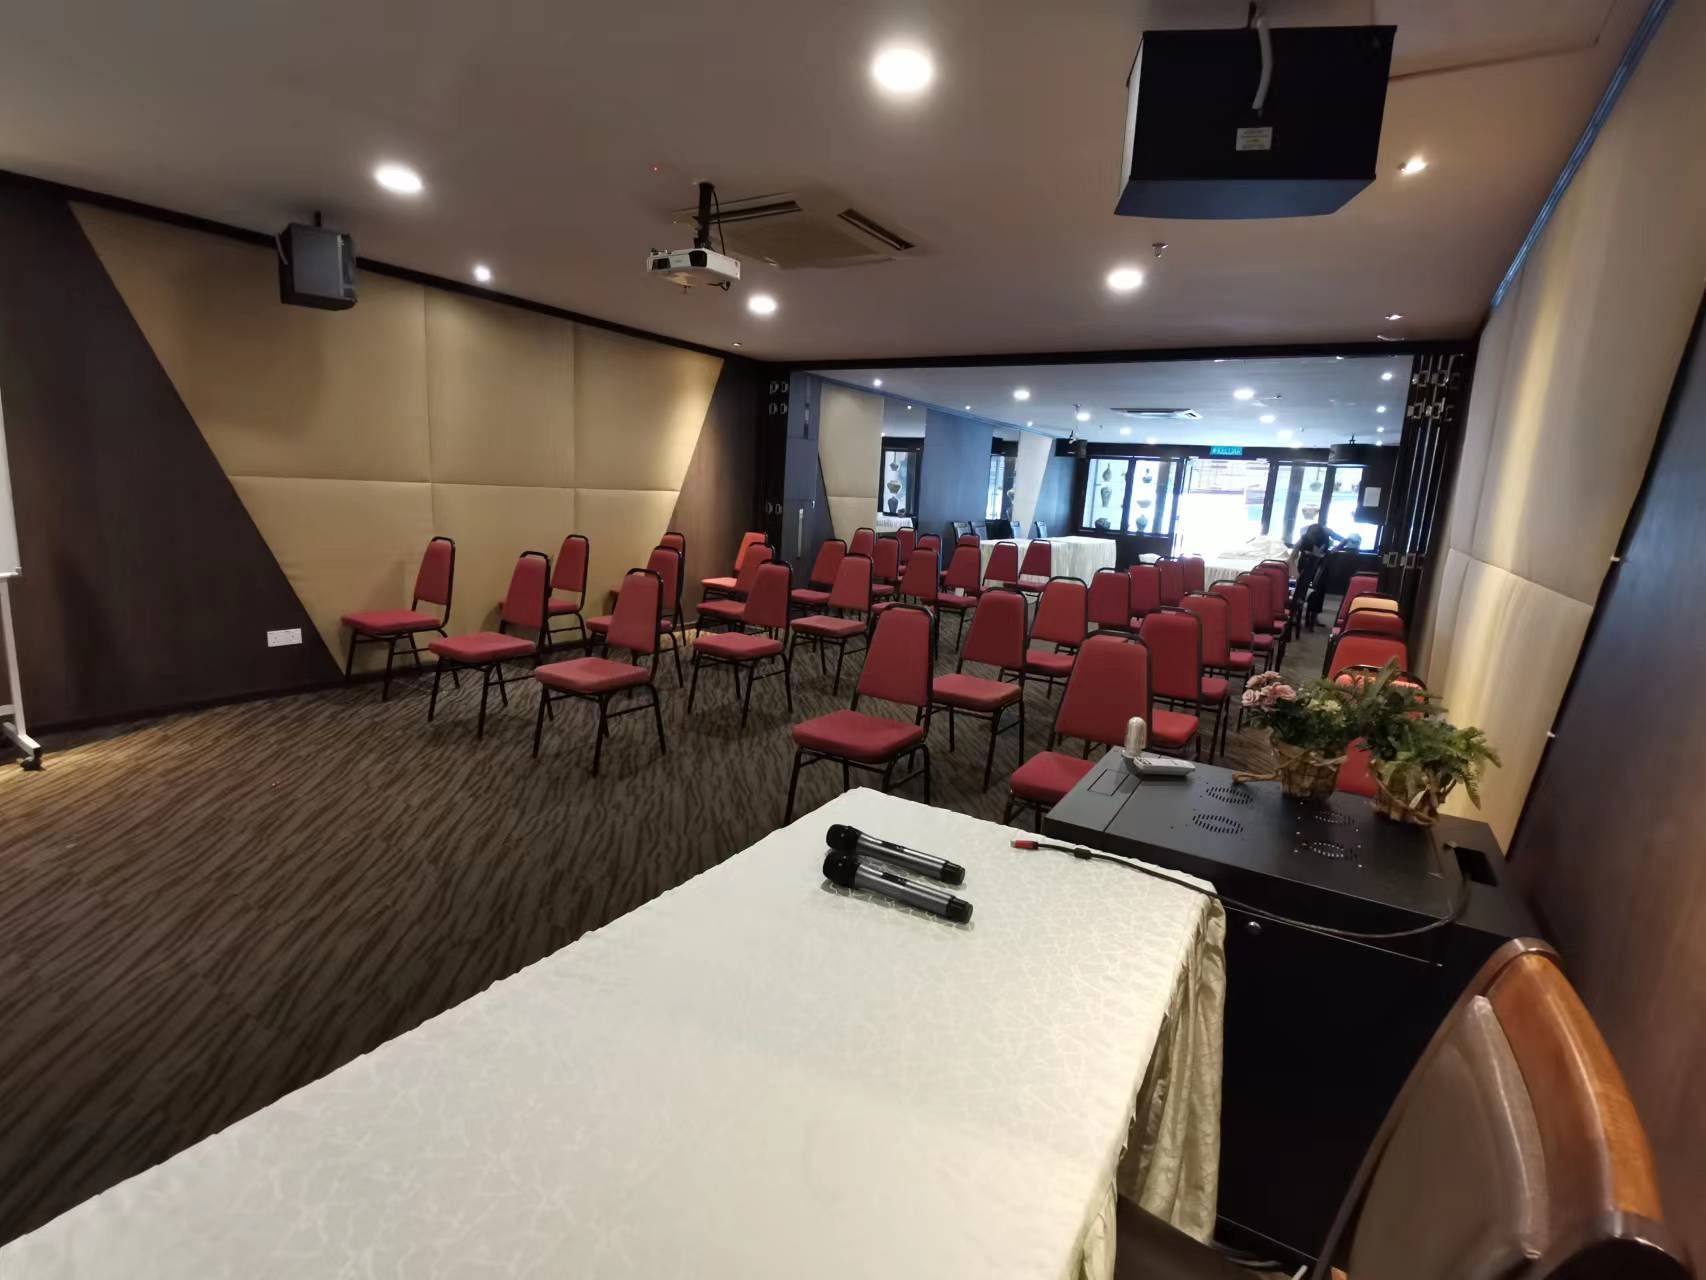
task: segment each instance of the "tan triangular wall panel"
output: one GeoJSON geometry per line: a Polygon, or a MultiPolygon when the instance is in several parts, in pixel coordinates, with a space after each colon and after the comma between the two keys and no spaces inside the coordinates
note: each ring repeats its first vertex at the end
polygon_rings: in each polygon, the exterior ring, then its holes
{"type": "Polygon", "coordinates": [[[680,490],[723,364],[719,358],[582,325],[577,328],[575,382],[576,486],[585,489],[680,490]]]}

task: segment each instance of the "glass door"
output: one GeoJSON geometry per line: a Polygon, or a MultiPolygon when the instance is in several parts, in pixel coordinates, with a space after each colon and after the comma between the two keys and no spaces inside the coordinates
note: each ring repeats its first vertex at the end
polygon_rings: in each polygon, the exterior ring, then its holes
{"type": "Polygon", "coordinates": [[[1192,457],[1187,463],[1179,490],[1174,546],[1176,553],[1201,555],[1209,558],[1238,553],[1251,538],[1262,534],[1269,464],[1263,459],[1229,459],[1192,457]]]}

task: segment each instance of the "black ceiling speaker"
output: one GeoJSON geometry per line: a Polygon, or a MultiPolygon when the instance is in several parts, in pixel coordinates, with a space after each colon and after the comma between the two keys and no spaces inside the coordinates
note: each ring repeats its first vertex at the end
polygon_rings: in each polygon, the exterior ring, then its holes
{"type": "Polygon", "coordinates": [[[286,304],[341,311],[354,306],[357,299],[355,257],[352,238],[346,233],[317,225],[291,223],[278,235],[280,298],[286,304]]]}
{"type": "Polygon", "coordinates": [[[1259,25],[1244,28],[1145,31],[1130,75],[1118,214],[1133,216],[1199,219],[1266,218],[1327,214],[1336,211],[1374,179],[1395,30],[1393,26],[1267,28],[1259,25]]]}

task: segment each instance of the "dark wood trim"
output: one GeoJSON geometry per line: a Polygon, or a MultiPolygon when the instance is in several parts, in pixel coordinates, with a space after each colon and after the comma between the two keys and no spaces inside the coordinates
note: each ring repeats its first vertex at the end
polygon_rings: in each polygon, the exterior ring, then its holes
{"type": "Polygon", "coordinates": [[[817,371],[907,368],[1002,367],[1021,365],[1052,365],[1264,358],[1268,359],[1334,356],[1369,357],[1459,353],[1473,348],[1473,333],[1460,338],[1362,343],[1288,343],[1201,347],[914,356],[899,353],[885,357],[802,359],[783,362],[791,369],[817,371]]]}

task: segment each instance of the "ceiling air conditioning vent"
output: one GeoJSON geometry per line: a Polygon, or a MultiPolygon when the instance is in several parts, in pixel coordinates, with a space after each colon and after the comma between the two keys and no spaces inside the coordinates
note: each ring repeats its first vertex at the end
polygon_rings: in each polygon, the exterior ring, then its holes
{"type": "Polygon", "coordinates": [[[1155,420],[1195,421],[1203,418],[1200,412],[1190,408],[1139,407],[1117,407],[1110,408],[1111,412],[1138,419],[1155,420]]]}
{"type": "MultiPolygon", "coordinates": [[[[713,240],[741,259],[762,261],[785,269],[841,267],[892,260],[916,250],[915,242],[826,190],[806,190],[724,202],[712,215],[713,240]]],[[[673,212],[673,222],[692,225],[697,210],[686,209],[673,212]]]]}

